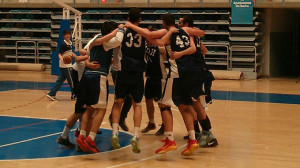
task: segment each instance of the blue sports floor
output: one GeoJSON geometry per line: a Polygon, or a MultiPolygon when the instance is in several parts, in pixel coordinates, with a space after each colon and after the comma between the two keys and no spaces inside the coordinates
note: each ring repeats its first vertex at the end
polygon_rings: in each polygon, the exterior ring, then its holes
{"type": "MultiPolygon", "coordinates": [[[[61,133],[66,121],[56,120],[39,119],[3,116],[0,116],[0,160],[28,159],[43,158],[65,157],[70,156],[82,155],[82,153],[77,152],[73,149],[68,149],[63,146],[57,144],[55,141],[61,133]],[[43,150],[43,152],[39,151],[43,150]]],[[[277,103],[290,104],[300,104],[300,95],[258,93],[250,92],[217,91],[213,91],[212,94],[213,99],[224,100],[255,102],[277,103]]],[[[54,83],[39,82],[5,81],[0,81],[0,91],[6,91],[20,89],[44,90],[48,90],[54,83]]],[[[97,144],[101,152],[112,151],[110,142],[111,134],[111,129],[102,129],[103,134],[97,136],[97,144]]],[[[120,131],[120,143],[122,147],[128,146],[130,143],[131,135],[120,131]]],[[[61,91],[68,91],[69,85],[65,84],[61,87],[61,91]]],[[[75,143],[75,138],[72,131],[70,138],[71,142],[75,143]]],[[[113,88],[111,85],[110,89],[110,93],[113,93],[113,88]]]]}

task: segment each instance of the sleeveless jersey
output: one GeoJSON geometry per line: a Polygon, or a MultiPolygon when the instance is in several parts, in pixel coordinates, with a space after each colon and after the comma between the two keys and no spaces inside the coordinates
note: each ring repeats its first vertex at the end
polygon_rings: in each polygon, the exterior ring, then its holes
{"type": "Polygon", "coordinates": [[[145,38],[138,34],[134,31],[133,30],[128,28],[125,32],[124,35],[121,49],[122,53],[121,66],[121,71],[127,71],[144,72],[146,68],[146,65],[144,57],[145,55],[145,38]]]}
{"type": "Polygon", "coordinates": [[[197,52],[196,50],[196,56],[192,58],[196,59],[194,61],[195,66],[194,64],[194,66],[196,71],[199,70],[203,70],[205,66],[205,60],[201,52],[201,50],[200,37],[196,36],[194,36],[194,40],[197,52]]]}
{"type": "Polygon", "coordinates": [[[94,46],[90,51],[90,61],[97,61],[100,65],[100,67],[96,70],[90,69],[86,67],[85,70],[85,74],[90,74],[97,73],[102,75],[107,76],[111,62],[112,56],[112,49],[105,51],[103,44],[102,45],[94,46]]]}
{"type": "MultiPolygon", "coordinates": [[[[190,38],[188,34],[181,28],[179,28],[179,32],[177,33],[173,33],[171,37],[170,42],[171,48],[173,52],[179,52],[188,49],[190,46],[190,38]]],[[[193,71],[194,64],[193,62],[195,58],[195,54],[191,54],[193,55],[185,55],[175,60],[177,65],[179,76],[180,76],[183,71],[193,71]]]]}
{"type": "Polygon", "coordinates": [[[147,64],[146,65],[146,77],[153,78],[163,79],[162,78],[162,66],[163,62],[162,62],[159,50],[160,49],[156,46],[146,46],[146,49],[145,56],[147,64]]]}

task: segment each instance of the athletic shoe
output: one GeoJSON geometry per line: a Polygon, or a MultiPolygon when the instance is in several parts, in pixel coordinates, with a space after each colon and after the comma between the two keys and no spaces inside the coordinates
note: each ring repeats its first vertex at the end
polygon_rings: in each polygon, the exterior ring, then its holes
{"type": "Polygon", "coordinates": [[[47,97],[53,101],[56,101],[57,100],[55,96],[51,96],[47,94],[46,97],[47,97]]]}
{"type": "Polygon", "coordinates": [[[84,141],[84,142],[87,146],[86,150],[91,153],[97,153],[101,151],[97,148],[97,146],[96,141],[90,140],[92,139],[88,136],[84,141]]]}
{"type": "Polygon", "coordinates": [[[74,131],[74,136],[77,137],[79,136],[80,132],[79,128],[75,128],[77,129],[74,131]]]}
{"type": "Polygon", "coordinates": [[[83,152],[90,152],[88,150],[89,148],[88,144],[83,141],[85,140],[84,136],[80,134],[77,138],[76,140],[78,145],[83,152]]]}
{"type": "Polygon", "coordinates": [[[60,135],[59,137],[56,141],[57,143],[68,147],[69,148],[75,148],[75,145],[74,144],[70,142],[69,137],[65,139],[63,139],[60,135]]]}
{"type": "Polygon", "coordinates": [[[165,130],[164,125],[165,124],[161,124],[161,126],[159,130],[154,134],[157,136],[164,135],[165,130]]]}
{"type": "Polygon", "coordinates": [[[123,121],[119,121],[119,126],[125,131],[129,131],[128,127],[124,119],[123,121]]]}
{"type": "Polygon", "coordinates": [[[146,133],[150,131],[151,130],[155,130],[156,128],[155,123],[151,123],[149,122],[147,126],[143,129],[141,131],[142,133],[146,133]]]}
{"type": "Polygon", "coordinates": [[[176,150],[177,149],[177,145],[176,145],[175,141],[172,141],[167,138],[164,140],[165,144],[164,143],[163,147],[160,148],[155,151],[155,153],[159,154],[163,154],[173,150],[176,150]]]}
{"type": "Polygon", "coordinates": [[[200,147],[199,146],[196,140],[193,140],[189,139],[188,142],[187,147],[182,151],[181,155],[185,156],[189,156],[193,154],[195,150],[196,150],[200,147]]]}
{"type": "MultiPolygon", "coordinates": [[[[198,141],[199,141],[202,134],[197,132],[195,132],[195,137],[198,143],[198,141]]],[[[188,140],[189,139],[189,135],[187,135],[183,137],[184,140],[188,140]]]]}
{"type": "Polygon", "coordinates": [[[132,149],[133,152],[136,153],[140,153],[139,143],[139,139],[134,137],[135,138],[132,138],[130,142],[133,148],[132,149]]]}
{"type": "Polygon", "coordinates": [[[207,131],[202,131],[202,133],[201,137],[199,141],[199,146],[202,147],[214,147],[218,145],[218,141],[217,140],[211,132],[207,131]]]}
{"type": "Polygon", "coordinates": [[[114,134],[112,138],[111,137],[112,147],[114,149],[119,149],[120,148],[119,139],[117,134],[114,134]]]}

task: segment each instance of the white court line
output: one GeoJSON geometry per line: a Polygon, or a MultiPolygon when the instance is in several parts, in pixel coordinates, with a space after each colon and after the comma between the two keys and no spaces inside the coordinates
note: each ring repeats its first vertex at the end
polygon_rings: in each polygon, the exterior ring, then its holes
{"type": "MultiPolygon", "coordinates": [[[[163,154],[156,154],[156,155],[149,157],[144,158],[136,161],[128,162],[122,164],[106,167],[107,168],[114,168],[123,166],[137,163],[151,159],[165,155],[163,154]]],[[[186,146],[187,145],[183,145],[179,147],[177,148],[179,149],[186,146]]],[[[166,153],[164,154],[166,154],[176,151],[175,149],[174,151],[173,151],[166,153]]]]}
{"type": "MultiPolygon", "coordinates": [[[[43,138],[55,135],[63,133],[61,132],[57,132],[59,133],[55,133],[43,136],[38,137],[25,140],[12,143],[3,145],[0,146],[0,148],[13,145],[22,143],[34,140],[43,138]]],[[[74,129],[70,130],[72,131],[76,130],[74,129]]]]}

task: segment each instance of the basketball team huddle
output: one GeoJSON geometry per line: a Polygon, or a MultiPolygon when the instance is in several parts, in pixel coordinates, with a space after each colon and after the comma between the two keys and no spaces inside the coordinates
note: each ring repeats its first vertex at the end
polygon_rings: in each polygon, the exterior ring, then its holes
{"type": "MultiPolygon", "coordinates": [[[[187,130],[187,146],[180,154],[184,156],[192,155],[199,147],[213,147],[218,145],[217,140],[212,133],[210,120],[205,111],[206,104],[211,102],[210,90],[211,84],[214,79],[205,62],[204,57],[207,50],[199,39],[205,35],[204,31],[193,26],[193,18],[187,15],[180,18],[178,26],[175,26],[175,17],[169,13],[165,14],[162,19],[164,29],[156,30],[151,27],[145,28],[138,27],[141,20],[141,12],[137,7],[129,10],[128,20],[125,25],[109,21],[102,24],[100,33],[88,42],[84,48],[80,50],[80,57],[69,53],[75,60],[73,67],[77,77],[78,85],[74,91],[76,98],[75,111],[68,119],[61,135],[56,142],[74,149],[74,144],[69,141],[69,134],[71,129],[79,119],[80,121],[79,129],[75,131],[76,140],[79,150],[85,153],[96,153],[100,152],[97,146],[96,137],[106,112],[108,97],[108,76],[111,65],[114,69],[113,78],[115,89],[115,96],[110,118],[112,128],[111,147],[119,150],[119,126],[126,131],[129,131],[124,122],[123,109],[127,103],[132,103],[133,111],[133,121],[134,125],[133,136],[130,141],[133,153],[141,153],[139,144],[140,138],[140,132],[145,133],[156,128],[154,121],[154,110],[153,101],[157,102],[161,113],[162,121],[162,127],[155,135],[165,134],[164,145],[156,150],[156,154],[163,154],[178,148],[175,142],[173,130],[173,116],[171,106],[177,106],[183,118],[184,124],[187,130]],[[140,130],[142,118],[142,101],[145,95],[149,123],[145,129],[140,130]],[[144,83],[144,73],[146,77],[146,83],[144,83]],[[200,132],[199,123],[202,129],[200,132]]],[[[70,63],[70,58],[62,58],[63,63],[70,63]]]]}

